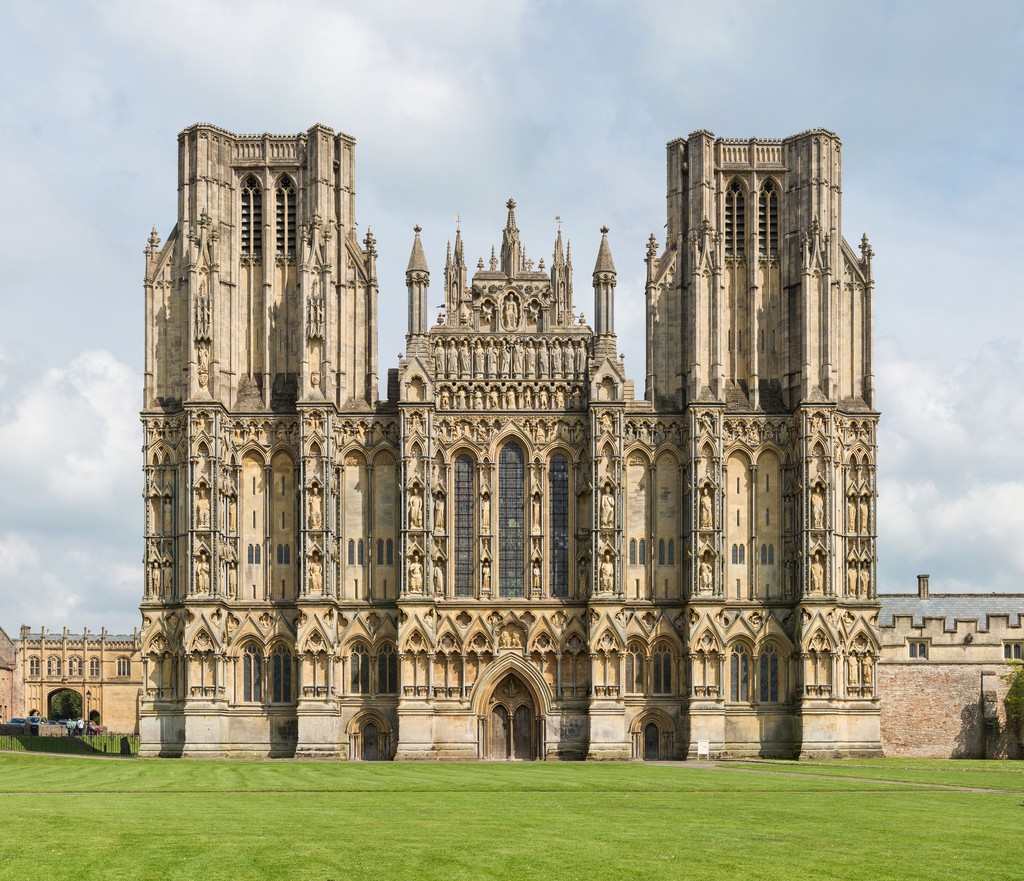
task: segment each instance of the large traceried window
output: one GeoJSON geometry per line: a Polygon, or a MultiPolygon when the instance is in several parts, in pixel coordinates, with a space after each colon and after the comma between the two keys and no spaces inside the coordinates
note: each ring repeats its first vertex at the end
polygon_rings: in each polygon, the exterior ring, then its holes
{"type": "Polygon", "coordinates": [[[726,195],[725,242],[726,253],[728,256],[743,257],[745,253],[745,201],[742,187],[738,180],[733,180],[728,187],[726,195]]]}
{"type": "Polygon", "coordinates": [[[568,460],[564,455],[556,454],[550,459],[549,486],[550,573],[550,591],[552,596],[559,597],[568,596],[569,588],[569,473],[568,460]]]}
{"type": "Polygon", "coordinates": [[[129,657],[118,657],[116,663],[117,676],[122,677],[127,677],[131,675],[131,663],[129,657]]]}
{"type": "Polygon", "coordinates": [[[772,180],[767,180],[763,185],[759,194],[758,205],[758,242],[761,255],[770,259],[777,259],[778,253],[778,199],[775,185],[772,180]]]}
{"type": "Polygon", "coordinates": [[[276,254],[281,255],[287,255],[294,256],[295,252],[296,195],[294,185],[290,178],[286,175],[281,178],[275,191],[276,215],[276,254]]]}
{"type": "Polygon", "coordinates": [[[292,656],[284,646],[278,646],[274,651],[271,657],[272,669],[272,702],[277,703],[288,703],[292,701],[292,656]]]}
{"type": "Polygon", "coordinates": [[[652,687],[652,694],[672,694],[672,655],[667,645],[661,644],[655,650],[651,659],[652,687]]]}
{"type": "Polygon", "coordinates": [[[258,646],[251,643],[245,647],[243,654],[243,702],[261,702],[263,697],[263,660],[258,646]]]}
{"type": "Polygon", "coordinates": [[[62,669],[62,662],[60,658],[51,656],[47,660],[47,676],[60,676],[62,669]]]}
{"type": "Polygon", "coordinates": [[[474,467],[472,458],[468,455],[464,454],[457,457],[455,464],[454,479],[454,539],[455,557],[454,590],[456,596],[472,596],[474,592],[473,578],[474,562],[473,546],[474,516],[474,467]]]}
{"type": "Polygon", "coordinates": [[[502,448],[499,458],[499,583],[500,597],[524,597],[525,526],[524,455],[520,446],[514,442],[509,442],[502,448]]]}
{"type": "Polygon", "coordinates": [[[750,700],[749,687],[749,678],[750,670],[749,655],[746,647],[741,644],[734,647],[730,655],[730,697],[732,701],[746,701],[750,700]]]}
{"type": "Polygon", "coordinates": [[[100,673],[100,662],[98,657],[92,657],[89,661],[89,677],[99,677],[100,673]]]}
{"type": "Polygon", "coordinates": [[[262,256],[262,189],[259,182],[254,176],[250,175],[244,180],[241,190],[242,205],[241,210],[241,250],[244,255],[255,256],[262,256]]]}

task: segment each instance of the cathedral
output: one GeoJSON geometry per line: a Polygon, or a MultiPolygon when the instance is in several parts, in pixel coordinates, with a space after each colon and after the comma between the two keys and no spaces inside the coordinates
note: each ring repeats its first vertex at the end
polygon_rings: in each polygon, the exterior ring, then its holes
{"type": "Polygon", "coordinates": [[[295,136],[241,136],[201,123],[180,133],[177,224],[163,244],[154,229],[145,251],[144,526],[141,727],[142,755],[297,756],[351,759],[683,759],[688,757],[881,755],[876,579],[876,428],[872,359],[872,252],[865,237],[854,249],[841,232],[841,143],[831,131],[813,130],[780,140],[719,138],[703,130],[667,144],[667,234],[646,244],[646,357],[644,391],[638,396],[618,350],[615,329],[616,269],[606,228],[593,271],[592,327],[575,300],[571,251],[557,234],[549,261],[527,259],[512,199],[505,206],[501,244],[469,272],[460,233],[444,259],[443,308],[429,321],[430,265],[416,227],[407,268],[407,347],[379,399],[377,250],[373,235],[356,236],[353,138],[318,125],[295,136]]]}

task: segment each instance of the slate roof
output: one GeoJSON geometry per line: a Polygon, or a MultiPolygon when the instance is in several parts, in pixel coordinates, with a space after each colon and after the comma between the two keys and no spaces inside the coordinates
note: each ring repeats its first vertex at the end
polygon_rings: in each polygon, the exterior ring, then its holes
{"type": "Polygon", "coordinates": [[[1024,611],[1024,594],[937,594],[923,600],[916,594],[899,595],[893,594],[878,594],[881,605],[879,624],[884,627],[894,626],[894,615],[913,616],[913,626],[923,626],[924,618],[944,618],[944,630],[954,631],[956,620],[977,620],[981,629],[988,629],[988,617],[1006,614],[1009,618],[1008,625],[1015,628],[1021,625],[1021,615],[1024,611]]]}

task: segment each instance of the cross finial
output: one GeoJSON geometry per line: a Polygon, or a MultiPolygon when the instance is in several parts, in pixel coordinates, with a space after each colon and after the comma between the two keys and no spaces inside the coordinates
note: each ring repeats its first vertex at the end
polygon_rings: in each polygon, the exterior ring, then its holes
{"type": "Polygon", "coordinates": [[[422,230],[422,229],[418,224],[414,226],[414,232],[417,236],[422,230]]]}
{"type": "Polygon", "coordinates": [[[607,235],[608,231],[609,233],[609,228],[606,226],[602,226],[601,230],[600,231],[603,235],[607,235]]]}

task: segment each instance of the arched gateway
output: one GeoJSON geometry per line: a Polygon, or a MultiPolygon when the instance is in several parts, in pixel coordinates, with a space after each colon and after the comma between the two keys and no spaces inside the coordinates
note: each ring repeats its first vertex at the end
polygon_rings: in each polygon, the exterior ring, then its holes
{"type": "Polygon", "coordinates": [[[487,758],[495,760],[531,760],[539,758],[542,738],[536,704],[530,689],[516,673],[508,673],[499,682],[492,692],[487,705],[488,711],[482,722],[481,738],[482,754],[487,758]]]}

